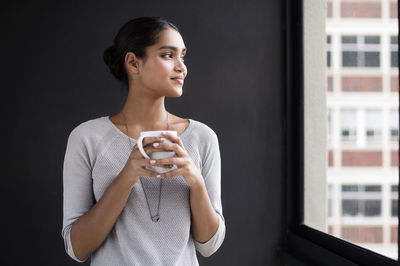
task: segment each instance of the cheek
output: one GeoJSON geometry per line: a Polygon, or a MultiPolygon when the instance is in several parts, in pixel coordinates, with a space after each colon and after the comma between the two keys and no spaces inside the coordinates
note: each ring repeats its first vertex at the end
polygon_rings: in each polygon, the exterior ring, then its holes
{"type": "Polygon", "coordinates": [[[173,65],[171,63],[164,61],[165,62],[162,61],[158,62],[157,62],[156,66],[159,72],[160,76],[165,76],[165,75],[169,77],[171,75],[170,73],[173,68],[173,65]]]}

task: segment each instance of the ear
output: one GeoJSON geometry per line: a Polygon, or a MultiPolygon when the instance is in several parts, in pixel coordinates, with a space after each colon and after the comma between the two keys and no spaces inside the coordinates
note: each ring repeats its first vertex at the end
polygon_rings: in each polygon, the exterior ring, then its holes
{"type": "Polygon", "coordinates": [[[139,73],[139,60],[133,52],[128,52],[125,56],[125,65],[128,72],[135,73],[139,73]]]}

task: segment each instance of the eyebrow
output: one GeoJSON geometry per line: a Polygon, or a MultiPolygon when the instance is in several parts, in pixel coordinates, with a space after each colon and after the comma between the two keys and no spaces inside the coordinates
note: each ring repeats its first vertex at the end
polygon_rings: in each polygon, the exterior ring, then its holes
{"type": "MultiPolygon", "coordinates": [[[[171,49],[175,51],[179,50],[175,47],[173,46],[163,46],[159,48],[159,50],[164,49],[171,49]]],[[[181,50],[184,52],[188,51],[187,50],[185,47],[181,50]]]]}

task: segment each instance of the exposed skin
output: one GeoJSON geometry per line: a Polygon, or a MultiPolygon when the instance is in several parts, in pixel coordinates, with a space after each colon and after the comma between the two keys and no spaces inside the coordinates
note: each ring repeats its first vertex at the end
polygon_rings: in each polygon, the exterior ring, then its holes
{"type": "MultiPolygon", "coordinates": [[[[219,223],[218,217],[211,204],[201,172],[196,166],[187,153],[180,138],[180,134],[187,128],[189,121],[173,115],[169,114],[169,129],[178,131],[178,136],[165,135],[172,143],[164,142],[159,138],[145,138],[143,143],[147,154],[160,150],[175,151],[176,157],[157,160],[153,163],[143,157],[135,145],[125,166],[107,189],[101,198],[92,208],[73,223],[70,235],[75,256],[82,261],[99,247],[107,237],[125,205],[133,187],[142,175],[157,178],[167,178],[178,175],[183,175],[190,188],[190,200],[192,216],[192,236],[199,242],[203,243],[207,241],[216,233],[219,223]],[[178,168],[166,173],[158,174],[145,168],[150,165],[163,166],[175,164],[178,168]],[[154,143],[159,143],[158,147],[151,146],[154,143]]],[[[141,131],[160,130],[166,130],[166,110],[164,104],[165,97],[181,97],[183,85],[170,78],[178,76],[185,78],[187,74],[187,70],[182,58],[186,52],[185,46],[181,35],[171,27],[160,32],[157,43],[146,48],[146,59],[137,58],[133,52],[128,52],[125,57],[125,64],[128,74],[129,90],[126,102],[122,110],[125,114],[129,131],[129,136],[137,140],[141,131]],[[170,46],[176,49],[158,49],[163,46],[170,46]]],[[[122,114],[120,112],[109,118],[123,133],[127,134],[122,114]]]]}

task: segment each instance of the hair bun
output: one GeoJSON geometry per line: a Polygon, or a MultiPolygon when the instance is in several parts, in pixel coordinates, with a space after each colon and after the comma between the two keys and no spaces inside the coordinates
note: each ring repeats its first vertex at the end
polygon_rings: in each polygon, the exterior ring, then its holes
{"type": "Polygon", "coordinates": [[[110,70],[115,77],[119,80],[122,80],[124,74],[119,63],[119,60],[116,49],[114,45],[112,45],[105,50],[104,55],[104,62],[109,66],[110,70]]]}
{"type": "Polygon", "coordinates": [[[113,64],[114,61],[115,63],[116,57],[116,50],[114,45],[107,48],[104,53],[104,62],[109,66],[113,64]]]}

